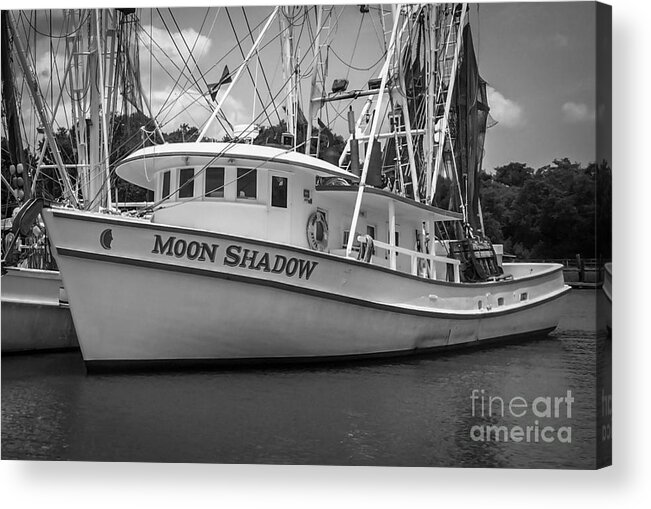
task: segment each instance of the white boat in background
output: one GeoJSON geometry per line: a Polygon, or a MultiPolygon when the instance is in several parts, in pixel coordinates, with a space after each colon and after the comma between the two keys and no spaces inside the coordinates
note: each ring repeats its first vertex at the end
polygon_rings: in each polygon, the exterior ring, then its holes
{"type": "MultiPolygon", "coordinates": [[[[476,72],[467,19],[467,4],[394,6],[391,12],[393,21],[382,72],[361,91],[324,93],[325,76],[317,94],[320,45],[316,40],[307,139],[320,107],[330,101],[361,98],[366,102],[359,117],[349,112],[350,137],[337,165],[312,156],[311,142],[299,147],[296,128],[297,97],[285,109],[291,129],[282,148],[237,142],[164,144],[142,148],[120,162],[116,174],[128,181],[154,191],[156,205],[147,217],[126,217],[50,206],[42,212],[65,283],[83,357],[89,367],[133,364],[328,360],[355,357],[401,355],[527,337],[552,331],[557,326],[564,296],[570,289],[564,284],[561,264],[503,264],[499,250],[482,235],[475,187],[488,111],[484,84],[476,72]],[[459,212],[433,206],[438,176],[447,175],[458,192],[459,212]],[[428,34],[425,40],[441,45],[436,57],[428,51],[418,78],[414,76],[416,66],[404,67],[418,50],[412,44],[420,30],[428,34]],[[462,143],[452,138],[451,124],[459,131],[471,114],[475,131],[462,143]],[[459,90],[475,99],[473,104],[452,99],[459,90]],[[386,117],[392,120],[381,132],[386,117]]],[[[290,21],[282,8],[275,8],[197,140],[201,141],[275,17],[280,16],[284,37],[292,38],[290,21]]],[[[297,69],[290,42],[283,44],[287,69],[297,69]]],[[[325,25],[322,7],[317,7],[318,28],[325,25]]]]}
{"type": "Polygon", "coordinates": [[[40,350],[74,349],[78,347],[75,331],[60,273],[56,271],[8,267],[6,272],[2,277],[2,318],[1,323],[2,353],[26,352],[40,350]]]}

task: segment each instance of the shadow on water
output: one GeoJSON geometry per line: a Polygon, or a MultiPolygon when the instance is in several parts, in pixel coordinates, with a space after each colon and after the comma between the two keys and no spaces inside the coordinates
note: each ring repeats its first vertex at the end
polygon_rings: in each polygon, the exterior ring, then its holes
{"type": "Polygon", "coordinates": [[[208,370],[94,374],[86,374],[79,352],[2,358],[2,459],[19,459],[301,464],[569,468],[593,468],[595,444],[595,346],[593,293],[571,292],[559,330],[546,338],[485,348],[394,359],[381,359],[329,364],[208,370]],[[472,390],[508,401],[517,395],[531,401],[538,396],[565,396],[569,389],[574,399],[572,415],[549,420],[548,425],[572,427],[571,443],[472,440],[472,426],[533,426],[533,415],[517,418],[505,411],[483,416],[472,408],[472,390]]]}

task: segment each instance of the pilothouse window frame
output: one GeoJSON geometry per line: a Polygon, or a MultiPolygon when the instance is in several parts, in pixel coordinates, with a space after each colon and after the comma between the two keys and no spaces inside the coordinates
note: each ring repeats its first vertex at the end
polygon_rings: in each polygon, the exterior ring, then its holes
{"type": "Polygon", "coordinates": [[[223,200],[226,196],[226,168],[222,166],[211,166],[206,168],[205,172],[203,185],[204,191],[203,198],[209,200],[223,200]],[[217,171],[218,173],[221,169],[221,186],[215,187],[209,190],[209,177],[211,173],[217,171]],[[217,192],[217,195],[212,194],[217,192]]]}
{"type": "Polygon", "coordinates": [[[195,192],[194,188],[196,180],[195,175],[195,167],[184,167],[177,170],[177,197],[182,200],[191,199],[195,197],[195,192]],[[184,175],[189,173],[189,177],[182,182],[184,175]]]}
{"type": "Polygon", "coordinates": [[[236,190],[236,199],[238,200],[257,201],[258,197],[258,173],[257,169],[253,168],[237,167],[236,172],[237,177],[236,190]],[[254,193],[252,196],[246,195],[246,190],[241,187],[245,184],[245,179],[250,178],[251,173],[253,175],[252,180],[254,187],[254,193]],[[245,196],[240,196],[240,194],[243,190],[245,192],[245,196]]]}
{"type": "Polygon", "coordinates": [[[162,173],[161,180],[161,195],[160,199],[165,199],[170,196],[171,190],[172,170],[167,170],[162,173]]]}
{"type": "Polygon", "coordinates": [[[281,209],[287,209],[289,200],[289,178],[288,176],[273,174],[273,172],[270,176],[270,206],[274,208],[281,209]],[[284,196],[280,195],[274,194],[275,189],[280,189],[280,188],[284,187],[284,196]],[[284,185],[279,185],[278,188],[275,187],[275,183],[276,181],[280,182],[284,181],[284,185]]]}

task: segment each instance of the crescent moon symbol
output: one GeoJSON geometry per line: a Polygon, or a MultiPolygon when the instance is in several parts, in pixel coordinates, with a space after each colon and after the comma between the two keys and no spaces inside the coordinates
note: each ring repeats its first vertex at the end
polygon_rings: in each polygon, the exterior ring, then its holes
{"type": "Polygon", "coordinates": [[[99,238],[101,246],[105,249],[110,250],[111,248],[111,244],[113,240],[112,231],[111,229],[106,229],[100,234],[100,238],[99,238]]]}

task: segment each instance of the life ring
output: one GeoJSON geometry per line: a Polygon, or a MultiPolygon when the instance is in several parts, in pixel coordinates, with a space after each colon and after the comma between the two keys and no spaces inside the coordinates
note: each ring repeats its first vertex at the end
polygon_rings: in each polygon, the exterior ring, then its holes
{"type": "Polygon", "coordinates": [[[320,251],[324,251],[327,249],[328,239],[328,225],[324,213],[320,211],[315,211],[308,218],[306,229],[307,239],[309,247],[313,250],[320,251]]]}
{"type": "Polygon", "coordinates": [[[372,237],[368,234],[364,236],[364,240],[365,241],[361,242],[359,251],[357,259],[366,262],[370,262],[375,250],[374,247],[374,242],[372,237]]]}

